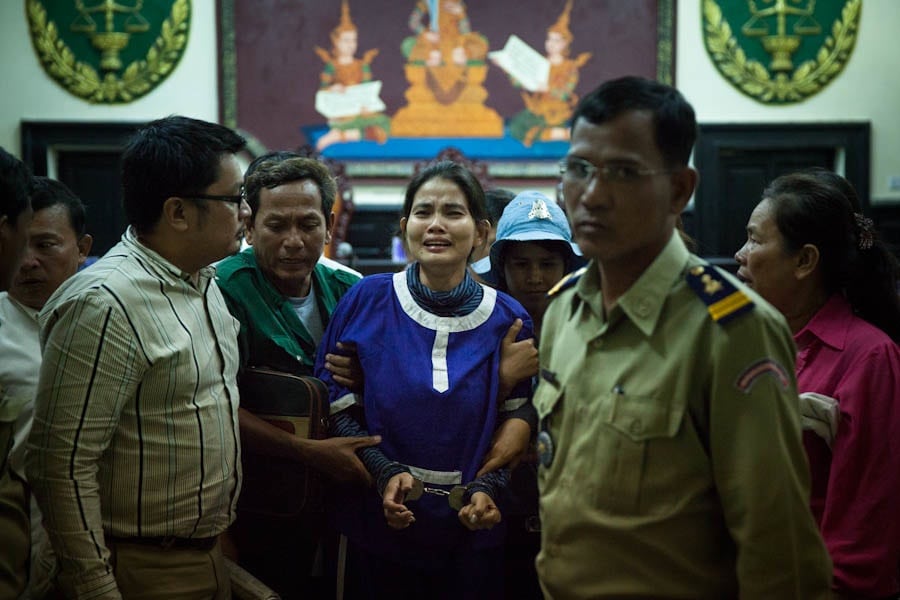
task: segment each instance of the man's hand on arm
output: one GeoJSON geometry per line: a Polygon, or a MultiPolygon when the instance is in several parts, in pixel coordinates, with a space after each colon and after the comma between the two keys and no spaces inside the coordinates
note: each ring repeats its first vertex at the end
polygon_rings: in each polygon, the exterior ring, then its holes
{"type": "Polygon", "coordinates": [[[381,436],[349,437],[338,437],[321,440],[313,440],[297,437],[269,423],[247,410],[242,408],[239,413],[242,442],[246,448],[251,448],[254,453],[270,456],[285,458],[299,462],[314,468],[339,482],[372,484],[372,478],[357,455],[356,450],[381,443],[381,436]]]}
{"type": "Polygon", "coordinates": [[[358,392],[362,390],[363,384],[363,371],[359,361],[355,344],[344,344],[338,341],[337,348],[344,354],[339,354],[327,353],[325,359],[325,367],[332,375],[333,380],[338,384],[352,391],[358,392]]]}
{"type": "Polygon", "coordinates": [[[501,356],[499,368],[499,384],[498,400],[505,400],[517,383],[530,378],[538,373],[539,365],[537,348],[535,347],[533,338],[529,338],[518,341],[515,340],[524,325],[521,319],[516,319],[509,329],[501,342],[501,356]]]}
{"type": "Polygon", "coordinates": [[[356,453],[357,450],[379,444],[381,440],[381,436],[367,436],[365,437],[336,437],[323,440],[302,440],[304,462],[341,483],[362,483],[368,486],[372,484],[374,480],[356,453]]]}
{"type": "Polygon", "coordinates": [[[492,472],[507,465],[511,469],[515,468],[527,452],[529,447],[531,436],[531,428],[525,420],[518,418],[510,418],[499,426],[494,435],[492,446],[486,455],[484,463],[476,476],[480,477],[486,473],[492,472]]]}

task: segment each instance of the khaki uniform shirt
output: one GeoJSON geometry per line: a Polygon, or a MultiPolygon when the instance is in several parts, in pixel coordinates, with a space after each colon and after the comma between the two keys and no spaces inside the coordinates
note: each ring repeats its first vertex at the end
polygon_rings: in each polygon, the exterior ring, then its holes
{"type": "Polygon", "coordinates": [[[552,302],[545,315],[541,343],[541,378],[534,400],[543,428],[552,438],[552,462],[539,471],[542,547],[536,563],[543,588],[549,598],[653,597],[658,598],[821,598],[829,595],[831,565],[808,507],[808,472],[801,440],[792,337],[781,315],[729,275],[727,279],[755,302],[755,308],[723,325],[712,318],[703,299],[685,281],[687,270],[704,263],[689,253],[675,234],[662,253],[604,317],[597,265],[593,261],[581,279],[552,302]]]}

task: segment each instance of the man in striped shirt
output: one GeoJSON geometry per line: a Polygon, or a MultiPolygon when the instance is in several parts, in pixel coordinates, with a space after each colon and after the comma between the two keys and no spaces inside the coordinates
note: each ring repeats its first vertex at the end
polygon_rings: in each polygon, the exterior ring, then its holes
{"type": "Polygon", "coordinates": [[[41,313],[43,360],[35,404],[34,424],[28,446],[27,470],[60,566],[59,586],[68,598],[127,598],[140,593],[142,598],[228,598],[231,593],[217,536],[231,523],[240,486],[240,447],[237,422],[238,400],[235,378],[238,366],[237,322],[230,316],[208,265],[238,250],[250,209],[243,198],[241,170],[234,153],[244,147],[244,139],[225,127],[184,117],[168,117],[146,125],[129,141],[122,159],[123,203],[130,226],[120,242],[93,266],[68,280],[49,300],[41,313]]]}

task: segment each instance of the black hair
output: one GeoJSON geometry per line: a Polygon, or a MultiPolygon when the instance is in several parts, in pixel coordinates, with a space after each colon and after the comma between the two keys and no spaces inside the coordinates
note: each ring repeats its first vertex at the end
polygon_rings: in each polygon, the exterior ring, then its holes
{"type": "Polygon", "coordinates": [[[466,198],[469,211],[476,223],[489,219],[485,201],[485,193],[477,178],[467,168],[460,164],[452,161],[438,161],[430,164],[413,176],[406,190],[403,211],[403,218],[409,218],[415,197],[421,187],[430,180],[438,178],[450,181],[457,185],[466,198]]]}
{"type": "Polygon", "coordinates": [[[763,191],[763,197],[771,203],[776,225],[784,240],[787,252],[797,252],[807,243],[816,246],[819,252],[819,261],[825,288],[828,293],[843,292],[856,314],[883,331],[896,342],[900,343],[900,300],[897,293],[898,261],[877,237],[870,220],[858,213],[852,199],[844,191],[848,186],[852,191],[852,185],[844,180],[839,184],[834,184],[836,175],[813,171],[789,174],[777,178],[763,191]]]}
{"type": "Polygon", "coordinates": [[[26,165],[20,160],[0,146],[0,216],[6,216],[10,225],[15,228],[20,214],[28,209],[29,205],[28,187],[31,176],[30,171],[26,165]]]}
{"type": "Polygon", "coordinates": [[[280,162],[292,158],[297,158],[303,156],[298,153],[292,151],[283,150],[279,151],[271,151],[256,157],[249,164],[246,169],[244,176],[247,178],[253,174],[263,162],[274,161],[280,162]]]}
{"type": "Polygon", "coordinates": [[[499,188],[492,188],[484,191],[486,207],[488,218],[493,228],[496,226],[506,206],[515,198],[516,194],[510,190],[499,188]]]}
{"type": "Polygon", "coordinates": [[[697,133],[697,125],[694,110],[680,92],[673,87],[642,77],[629,76],[605,82],[582,98],[571,117],[571,123],[573,128],[579,118],[596,125],[607,122],[626,112],[641,110],[650,111],[653,115],[656,143],[665,161],[671,166],[687,166],[697,133]]]}
{"type": "Polygon", "coordinates": [[[220,176],[219,169],[223,155],[237,153],[245,147],[246,140],[230,129],[218,124],[181,116],[170,116],[149,123],[137,131],[128,142],[122,157],[123,205],[128,222],[140,232],[152,231],[161,215],[163,205],[168,197],[203,193],[220,176]]]}
{"type": "Polygon", "coordinates": [[[304,157],[290,151],[277,151],[258,157],[248,166],[245,176],[245,193],[247,201],[252,211],[251,222],[254,220],[260,204],[260,193],[263,188],[271,189],[284,184],[305,179],[313,180],[318,189],[321,197],[323,214],[327,223],[330,217],[337,192],[337,183],[326,165],[314,158],[304,157]]]}
{"type": "Polygon", "coordinates": [[[69,217],[70,226],[79,240],[85,233],[85,221],[86,213],[84,205],[75,193],[63,183],[57,180],[41,176],[36,176],[32,178],[29,192],[34,213],[44,209],[59,205],[65,208],[69,217]]]}
{"type": "Polygon", "coordinates": [[[862,213],[862,206],[854,186],[844,177],[831,170],[826,169],[822,167],[811,167],[801,171],[814,177],[822,183],[836,187],[849,201],[854,212],[862,213]]]}

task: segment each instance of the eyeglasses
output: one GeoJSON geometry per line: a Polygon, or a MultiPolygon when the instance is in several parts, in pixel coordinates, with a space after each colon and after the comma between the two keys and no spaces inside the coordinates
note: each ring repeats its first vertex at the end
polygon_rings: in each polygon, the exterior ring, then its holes
{"type": "Polygon", "coordinates": [[[570,156],[563,159],[559,162],[559,172],[564,183],[586,185],[594,177],[606,184],[625,184],[634,183],[645,177],[656,175],[674,173],[673,169],[645,169],[629,163],[606,163],[599,166],[579,157],[570,156]]]}
{"type": "Polygon", "coordinates": [[[241,187],[239,194],[235,195],[196,194],[178,196],[186,199],[205,200],[209,200],[226,202],[236,204],[239,206],[246,200],[245,188],[241,187]]]}

